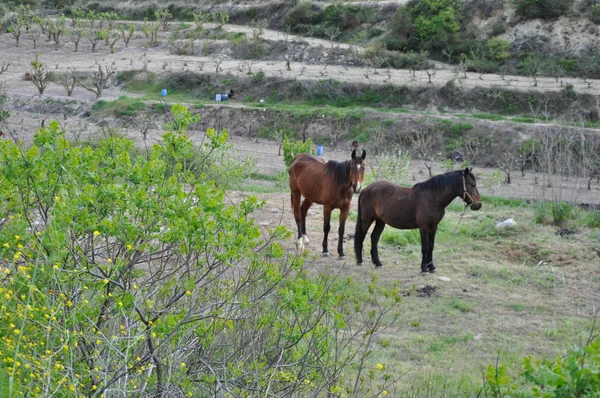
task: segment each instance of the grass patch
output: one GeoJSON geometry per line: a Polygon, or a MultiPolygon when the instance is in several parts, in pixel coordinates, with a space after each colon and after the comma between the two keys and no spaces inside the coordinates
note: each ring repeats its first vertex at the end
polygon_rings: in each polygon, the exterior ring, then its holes
{"type": "Polygon", "coordinates": [[[118,100],[112,101],[98,100],[92,107],[92,111],[106,116],[113,115],[118,118],[123,117],[133,117],[148,109],[149,105],[137,99],[121,96],[118,100]]]}
{"type": "Polygon", "coordinates": [[[420,245],[420,233],[418,229],[410,230],[400,230],[389,227],[386,227],[381,236],[381,241],[386,244],[393,245],[400,247],[403,247],[411,245],[420,245]]]}

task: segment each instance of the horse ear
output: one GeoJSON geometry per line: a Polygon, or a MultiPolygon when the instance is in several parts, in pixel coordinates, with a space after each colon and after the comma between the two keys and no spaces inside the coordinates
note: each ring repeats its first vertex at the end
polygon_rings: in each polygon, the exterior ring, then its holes
{"type": "Polygon", "coordinates": [[[351,157],[352,159],[356,156],[356,152],[355,148],[352,152],[351,157]]]}
{"type": "Polygon", "coordinates": [[[470,171],[468,167],[466,167],[464,171],[464,175],[467,176],[469,175],[470,171]]]}
{"type": "Polygon", "coordinates": [[[363,161],[366,157],[366,150],[363,150],[361,157],[361,158],[363,161]]]}

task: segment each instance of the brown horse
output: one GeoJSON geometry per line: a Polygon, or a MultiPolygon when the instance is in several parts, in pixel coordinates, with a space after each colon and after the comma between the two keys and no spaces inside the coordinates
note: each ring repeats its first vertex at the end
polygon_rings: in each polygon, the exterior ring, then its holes
{"type": "Polygon", "coordinates": [[[333,209],[340,209],[338,253],[340,258],[344,258],[343,245],[343,238],[346,219],[348,215],[353,194],[359,193],[364,175],[364,161],[367,152],[363,150],[362,156],[356,156],[356,150],[352,152],[350,160],[344,162],[330,161],[326,162],[320,158],[305,154],[300,154],[295,157],[288,170],[290,179],[291,199],[295,219],[298,229],[298,246],[300,250],[308,240],[306,233],[306,214],[313,203],[323,204],[324,213],[324,221],[323,256],[329,256],[327,241],[330,228],[330,217],[333,209]],[[305,197],[301,205],[301,196],[305,197]]]}
{"type": "Polygon", "coordinates": [[[434,272],[435,268],[432,255],[437,227],[445,214],[445,208],[457,197],[461,197],[466,206],[478,211],[482,206],[481,199],[476,186],[476,179],[471,169],[467,168],[463,171],[454,171],[436,176],[424,182],[416,184],[411,188],[404,188],[385,181],[378,181],[368,186],[359,196],[358,213],[355,236],[355,253],[358,266],[363,264],[362,252],[365,235],[371,224],[375,221],[375,226],[371,236],[371,258],[376,267],[383,266],[378,255],[377,244],[386,224],[398,229],[420,229],[422,252],[422,258],[421,269],[423,273],[434,272]]]}

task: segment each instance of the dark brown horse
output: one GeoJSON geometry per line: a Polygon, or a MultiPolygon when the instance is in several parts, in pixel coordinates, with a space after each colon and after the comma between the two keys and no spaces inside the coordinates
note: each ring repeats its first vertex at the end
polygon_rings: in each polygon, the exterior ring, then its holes
{"type": "Polygon", "coordinates": [[[377,244],[386,224],[398,229],[420,229],[422,252],[422,258],[421,269],[423,273],[434,272],[435,268],[432,255],[437,227],[445,214],[445,208],[457,197],[461,197],[467,206],[477,211],[482,207],[481,199],[476,186],[476,179],[471,169],[467,168],[463,171],[454,171],[436,176],[424,182],[416,184],[411,188],[404,188],[385,181],[378,181],[368,186],[359,196],[358,213],[355,236],[355,253],[358,266],[363,264],[362,252],[365,235],[371,224],[375,221],[375,226],[371,235],[371,258],[376,267],[383,266],[378,255],[377,244]]]}
{"type": "Polygon", "coordinates": [[[346,219],[348,215],[352,198],[354,193],[359,193],[364,175],[364,161],[367,152],[363,150],[362,156],[356,156],[356,150],[352,152],[350,160],[344,162],[330,161],[326,162],[320,158],[305,154],[300,154],[295,157],[288,170],[290,179],[291,199],[295,219],[298,229],[298,246],[300,250],[308,240],[306,233],[306,215],[313,203],[323,204],[324,220],[323,256],[329,256],[327,241],[330,228],[330,217],[333,209],[340,209],[338,253],[340,257],[344,258],[343,245],[343,238],[346,219]],[[305,198],[301,205],[301,196],[305,198]]]}

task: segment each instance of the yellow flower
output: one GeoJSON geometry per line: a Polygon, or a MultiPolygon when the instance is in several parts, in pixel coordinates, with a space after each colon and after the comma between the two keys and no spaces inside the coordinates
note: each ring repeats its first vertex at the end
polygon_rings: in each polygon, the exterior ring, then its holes
{"type": "Polygon", "coordinates": [[[185,368],[186,367],[186,363],[184,362],[183,362],[179,365],[183,368],[185,368]]]}
{"type": "Polygon", "coordinates": [[[96,384],[95,386],[94,384],[92,387],[92,390],[96,390],[97,388],[96,384]]]}
{"type": "Polygon", "coordinates": [[[3,246],[7,248],[11,247],[10,246],[10,244],[8,243],[4,243],[3,246]]]}
{"type": "Polygon", "coordinates": [[[108,258],[107,261],[108,263],[112,263],[112,259],[110,258],[108,258]]]}
{"type": "Polygon", "coordinates": [[[193,294],[189,291],[186,291],[187,296],[188,295],[189,295],[193,294]]]}
{"type": "Polygon", "coordinates": [[[127,250],[131,250],[132,248],[133,247],[129,244],[126,245],[127,250]]]}
{"type": "Polygon", "coordinates": [[[93,236],[96,237],[100,235],[100,232],[96,230],[93,232],[93,236]]]}
{"type": "Polygon", "coordinates": [[[385,396],[389,393],[385,390],[383,390],[381,394],[383,395],[381,396],[385,396]]]}
{"type": "Polygon", "coordinates": [[[110,283],[108,282],[110,281],[106,278],[102,281],[106,284],[110,283]]]}
{"type": "Polygon", "coordinates": [[[24,246],[23,245],[19,243],[17,246],[17,248],[22,249],[24,246]]]}
{"type": "Polygon", "coordinates": [[[133,288],[134,290],[138,289],[138,288],[137,284],[133,284],[133,288]]]}
{"type": "Polygon", "coordinates": [[[19,240],[20,238],[20,236],[18,235],[16,235],[14,236],[15,240],[19,240]]]}
{"type": "Polygon", "coordinates": [[[13,333],[14,331],[14,335],[15,333],[16,335],[20,334],[20,330],[18,329],[14,329],[13,333]]]}
{"type": "Polygon", "coordinates": [[[123,307],[123,303],[122,302],[118,302],[119,307],[123,307]]]}
{"type": "Polygon", "coordinates": [[[384,365],[380,363],[379,362],[376,366],[378,370],[382,370],[384,367],[384,365]]]}

